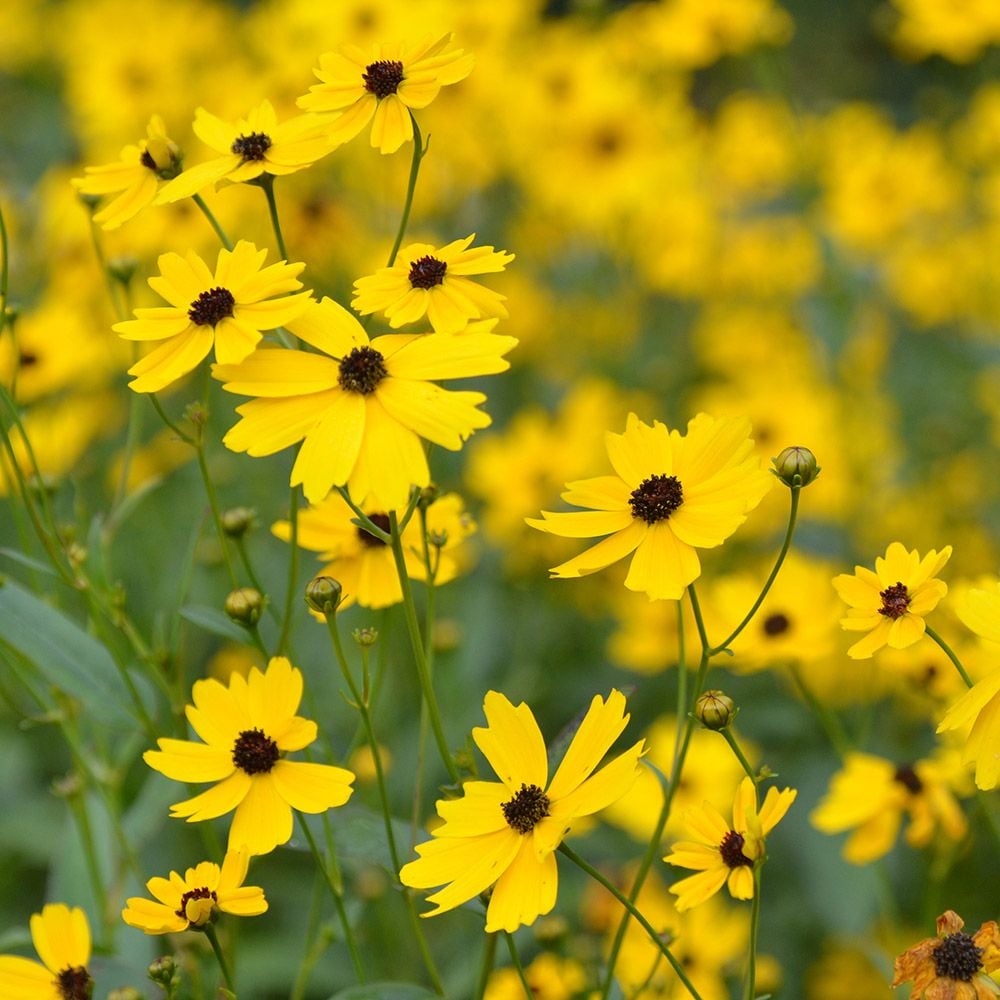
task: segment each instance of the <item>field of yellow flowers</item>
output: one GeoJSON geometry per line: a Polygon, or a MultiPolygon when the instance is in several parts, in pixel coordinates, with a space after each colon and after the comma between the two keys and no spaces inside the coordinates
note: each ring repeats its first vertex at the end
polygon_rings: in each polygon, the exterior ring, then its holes
{"type": "Polygon", "coordinates": [[[1000,995],[1000,124],[1000,5],[992,0],[103,0],[3,0],[0,28],[0,1000],[426,1000],[885,1000],[985,1000],[1000,995]]]}

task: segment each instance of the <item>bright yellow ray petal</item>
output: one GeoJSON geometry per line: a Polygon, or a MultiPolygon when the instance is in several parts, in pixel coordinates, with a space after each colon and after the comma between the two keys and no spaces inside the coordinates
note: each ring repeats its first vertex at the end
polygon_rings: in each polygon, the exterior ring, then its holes
{"type": "Polygon", "coordinates": [[[234,768],[231,749],[209,746],[205,744],[173,739],[163,738],[158,740],[159,751],[149,751],[143,755],[148,765],[173,780],[197,783],[219,781],[231,774],[234,768]]]}
{"type": "Polygon", "coordinates": [[[515,707],[504,695],[490,690],[484,698],[484,711],[488,723],[488,727],[475,727],[472,731],[473,739],[490,764],[497,776],[513,794],[517,792],[522,784],[535,785],[544,790],[547,782],[548,766],[544,741],[531,709],[523,702],[515,707]]]}
{"type": "MultiPolygon", "coordinates": [[[[648,525],[640,520],[633,520],[629,526],[592,546],[577,556],[551,569],[549,574],[558,578],[573,578],[596,572],[621,559],[633,552],[646,536],[648,525]]],[[[526,519],[531,526],[544,530],[547,522],[533,519],[526,519]]]]}
{"type": "Polygon", "coordinates": [[[624,584],[628,589],[645,593],[652,599],[679,600],[683,595],[685,588],[699,577],[701,570],[700,563],[696,550],[676,538],[667,521],[650,525],[635,552],[624,584]]]}
{"type": "Polygon", "coordinates": [[[513,861],[500,877],[495,886],[487,909],[486,932],[492,933],[504,930],[512,933],[520,926],[532,924],[537,918],[550,912],[556,902],[558,874],[555,855],[550,853],[539,859],[532,847],[530,838],[526,837],[513,861]]]}
{"type": "Polygon", "coordinates": [[[218,817],[231,811],[240,803],[249,792],[252,782],[250,776],[238,768],[226,779],[201,794],[172,806],[170,815],[175,818],[185,818],[189,823],[218,817]]]}
{"type": "Polygon", "coordinates": [[[259,855],[268,853],[291,838],[293,827],[292,809],[279,792],[271,774],[260,774],[251,779],[249,790],[237,808],[230,829],[227,850],[245,846],[251,855],[259,855]]]}
{"type": "Polygon", "coordinates": [[[279,760],[270,773],[276,791],[292,808],[305,813],[319,813],[344,804],[352,794],[353,773],[343,768],[316,763],[279,760]]]}
{"type": "Polygon", "coordinates": [[[307,432],[293,467],[290,482],[293,486],[301,483],[306,497],[312,504],[321,501],[333,487],[346,484],[355,468],[370,424],[368,406],[362,396],[337,389],[329,391],[325,408],[317,411],[318,420],[307,432]]]}

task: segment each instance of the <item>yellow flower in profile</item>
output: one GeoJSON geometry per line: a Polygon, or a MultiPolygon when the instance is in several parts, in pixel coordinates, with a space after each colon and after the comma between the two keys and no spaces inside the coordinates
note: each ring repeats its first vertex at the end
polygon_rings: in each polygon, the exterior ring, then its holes
{"type": "Polygon", "coordinates": [[[444,822],[433,831],[433,839],[415,847],[420,858],[403,866],[399,874],[403,885],[421,889],[444,886],[427,898],[436,907],[422,916],[431,916],[453,909],[493,886],[486,916],[486,932],[512,931],[551,911],[557,896],[557,867],[554,853],[577,819],[595,814],[627,791],[635,777],[643,746],[642,739],[600,769],[596,768],[628,723],[624,695],[613,689],[607,700],[595,696],[550,783],[545,743],[531,709],[523,702],[516,707],[503,695],[490,690],[483,703],[488,726],[473,728],[472,737],[501,781],[466,781],[462,799],[437,801],[437,812],[444,822]]]}
{"type": "Polygon", "coordinates": [[[162,255],[158,260],[160,276],[148,279],[149,286],[171,304],[167,307],[135,309],[135,319],[114,324],[113,329],[125,339],[140,341],[166,341],[128,369],[135,378],[129,385],[135,392],[157,392],[194,369],[214,348],[216,358],[220,363],[235,364],[250,355],[262,337],[261,331],[279,328],[304,311],[311,298],[311,292],[285,295],[303,286],[296,278],[306,265],[281,262],[262,268],[268,250],[258,250],[253,243],[240,240],[232,251],[220,249],[214,274],[192,250],[183,257],[173,252],[162,255]]]}
{"type": "Polygon", "coordinates": [[[315,74],[321,82],[298,100],[299,107],[312,112],[337,112],[336,116],[327,127],[327,137],[334,147],[355,138],[371,121],[371,144],[384,154],[393,153],[413,138],[411,111],[428,106],[436,97],[441,87],[459,82],[471,72],[475,60],[463,50],[451,47],[452,34],[427,37],[416,43],[380,43],[366,50],[354,45],[343,46],[338,52],[324,53],[315,74]]]}
{"type": "Polygon", "coordinates": [[[485,321],[458,335],[388,335],[370,340],[361,325],[350,313],[329,299],[322,299],[287,327],[317,351],[258,350],[239,365],[221,364],[212,370],[227,391],[258,397],[236,408],[242,419],[223,437],[227,448],[257,457],[272,454],[303,440],[289,480],[292,486],[301,484],[310,503],[319,503],[334,486],[348,486],[354,502],[385,511],[405,507],[412,485],[422,488],[431,480],[422,438],[456,452],[475,430],[489,425],[491,417],[477,408],[486,398],[481,392],[445,390],[434,382],[498,373],[510,367],[503,356],[517,344],[516,339],[489,333],[494,321],[485,321]]]}
{"type": "Polygon", "coordinates": [[[213,184],[223,181],[234,183],[255,181],[263,175],[278,176],[290,174],[310,166],[331,151],[332,147],[323,132],[323,120],[314,115],[299,115],[279,125],[273,106],[266,100],[249,112],[246,118],[232,123],[225,122],[201,108],[197,108],[192,130],[207,145],[221,155],[216,158],[188,169],[164,186],[155,200],[157,204],[171,203],[196,194],[213,184]]]}
{"type": "Polygon", "coordinates": [[[733,821],[731,827],[716,809],[706,802],[700,807],[688,811],[684,817],[685,825],[699,840],[676,843],[665,861],[682,867],[694,869],[699,873],[672,884],[670,891],[678,896],[675,909],[681,912],[706,901],[726,884],[733,899],[753,899],[754,891],[753,869],[765,856],[765,837],[783,817],[797,796],[796,790],[786,788],[780,792],[775,788],[769,789],[762,807],[758,812],[756,790],[750,778],[745,776],[739,787],[733,806],[733,821]]]}
{"type": "Polygon", "coordinates": [[[911,981],[910,1000],[996,1000],[996,985],[988,975],[1000,969],[1000,928],[995,921],[986,921],[973,936],[963,932],[964,921],[956,912],[949,910],[937,918],[937,937],[923,939],[895,959],[895,972],[892,988],[911,981]]]}
{"type": "MultiPolygon", "coordinates": [[[[343,596],[338,609],[344,609],[356,602],[363,607],[376,609],[390,606],[402,601],[402,592],[391,547],[355,523],[356,515],[339,493],[331,492],[322,502],[298,514],[298,545],[317,552],[325,565],[316,575],[335,578],[342,586],[343,596]]],[[[461,497],[453,493],[439,497],[426,508],[427,536],[443,539],[443,545],[429,545],[430,556],[436,566],[435,583],[439,585],[454,579],[462,570],[461,545],[477,528],[465,510],[461,497]]],[[[412,579],[425,580],[427,575],[421,519],[416,513],[406,525],[401,538],[408,575],[412,579]]],[[[363,510],[370,520],[384,531],[389,533],[389,515],[368,505],[363,510]]],[[[278,521],[271,530],[282,541],[290,541],[291,529],[288,521],[278,521]]]]}
{"type": "Polygon", "coordinates": [[[32,941],[41,963],[18,956],[0,955],[0,995],[8,1000],[90,1000],[94,984],[87,968],[91,952],[91,935],[85,914],[81,908],[70,908],[60,902],[44,905],[42,912],[31,917],[30,926],[32,941]]]}
{"type": "Polygon", "coordinates": [[[134,145],[128,145],[120,153],[120,162],[85,168],[86,177],[72,180],[73,187],[82,194],[94,196],[118,194],[114,199],[94,214],[94,221],[107,230],[117,229],[154,201],[160,187],[160,181],[174,178],[180,169],[181,155],[179,148],[167,135],[164,122],[159,115],[153,115],[147,127],[147,138],[134,145]]]}
{"type": "Polygon", "coordinates": [[[124,922],[149,934],[175,933],[213,921],[217,911],[243,916],[255,916],[263,913],[269,908],[263,892],[259,887],[242,885],[248,871],[249,855],[245,849],[227,852],[221,867],[211,862],[204,862],[186,870],[183,878],[172,870],[168,878],[153,877],[145,885],[156,901],[138,897],[129,898],[122,912],[124,922]]]}
{"type": "Polygon", "coordinates": [[[856,566],[854,575],[841,574],[832,581],[839,595],[851,607],[848,616],[841,619],[842,628],[851,631],[861,631],[869,633],[848,649],[848,656],[857,659],[867,658],[885,645],[895,649],[907,648],[923,637],[926,627],[924,617],[932,611],[947,592],[947,585],[934,577],[950,559],[953,547],[947,546],[940,551],[932,550],[922,559],[916,550],[907,550],[899,541],[888,545],[885,556],[876,558],[874,572],[866,567],[856,566]]]}
{"type": "Polygon", "coordinates": [[[887,854],[895,844],[904,814],[910,818],[905,840],[914,847],[923,847],[944,837],[956,843],[966,835],[967,823],[952,789],[962,784],[955,751],[946,751],[939,758],[898,765],[874,755],[852,752],[846,756],[843,769],[833,776],[828,793],[810,815],[811,823],[822,832],[832,834],[854,830],[843,846],[843,857],[852,864],[865,865],[887,854]]]}
{"type": "Polygon", "coordinates": [[[265,854],[291,839],[293,823],[292,810],[315,814],[346,803],[352,793],[353,774],[344,768],[316,763],[288,761],[284,754],[310,746],[318,736],[316,723],[296,715],[303,691],[303,676],[285,657],[273,657],[263,673],[254,666],[246,678],[232,673],[227,686],[214,679],[197,680],[192,689],[193,704],[186,707],[187,720],[203,742],[159,738],[157,751],[146,751],[142,757],[149,766],[174,780],[192,783],[215,782],[214,788],[171,807],[171,816],[193,822],[215,818],[236,809],[228,840],[228,850],[245,846],[250,855],[265,854]]]}
{"type": "MultiPolygon", "coordinates": [[[[1000,781],[1000,669],[996,669],[967,691],[947,712],[937,728],[938,733],[961,729],[972,724],[962,752],[963,763],[975,765],[975,783],[982,790],[994,789],[1000,781]]],[[[1000,643],[1000,581],[989,589],[974,588],[962,593],[956,601],[956,611],[962,622],[977,635],[993,643],[1000,643]]]]}
{"type": "Polygon", "coordinates": [[[460,332],[471,320],[507,317],[503,296],[470,280],[468,276],[502,271],[515,255],[502,251],[495,251],[492,246],[470,247],[475,234],[439,248],[423,243],[414,243],[401,250],[394,265],[380,269],[373,275],[361,278],[354,282],[355,294],[351,306],[363,316],[382,310],[394,329],[427,317],[435,331],[441,333],[460,332]]]}
{"type": "Polygon", "coordinates": [[[747,513],[755,507],[770,487],[773,479],[754,455],[749,422],[742,418],[717,419],[701,413],[690,421],[685,436],[655,420],[651,427],[630,413],[624,434],[606,433],[607,452],[615,474],[567,484],[563,500],[591,510],[565,513],[542,512],[542,519],[526,519],[529,525],[552,534],[577,538],[609,536],[569,561],[549,570],[555,578],[574,578],[596,572],[634,553],[624,585],[630,590],[644,592],[652,599],[680,599],[686,587],[700,576],[701,568],[696,548],[717,547],[745,521],[747,513]]]}

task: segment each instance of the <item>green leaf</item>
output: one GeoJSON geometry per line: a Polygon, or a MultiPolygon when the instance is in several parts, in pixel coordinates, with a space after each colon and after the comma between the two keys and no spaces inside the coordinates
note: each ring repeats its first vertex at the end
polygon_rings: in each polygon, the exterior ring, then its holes
{"type": "MultiPolygon", "coordinates": [[[[330,815],[333,836],[338,856],[345,868],[358,868],[367,865],[379,866],[395,874],[382,813],[359,804],[351,803],[333,811],[330,815]]],[[[403,862],[410,860],[408,844],[410,835],[409,824],[392,818],[392,826],[397,848],[403,862]]],[[[301,816],[308,823],[321,851],[325,845],[325,837],[320,816],[301,816]]],[[[290,846],[296,849],[309,850],[308,842],[296,837],[290,846]]]]}
{"type": "Polygon", "coordinates": [[[207,606],[189,606],[180,609],[179,613],[182,618],[208,632],[239,643],[244,643],[248,641],[247,633],[239,626],[234,623],[222,612],[207,606]]]}
{"type": "Polygon", "coordinates": [[[0,554],[9,559],[33,570],[54,577],[58,575],[51,565],[42,562],[26,555],[18,551],[7,548],[0,548],[0,554]]]}
{"type": "Polygon", "coordinates": [[[425,988],[411,983],[395,982],[380,982],[353,986],[339,992],[332,996],[328,1000],[426,1000],[426,998],[436,998],[440,1000],[439,995],[425,988]]]}
{"type": "Polygon", "coordinates": [[[129,709],[130,697],[118,669],[107,648],[61,612],[41,600],[8,578],[0,587],[0,646],[12,650],[31,663],[47,681],[82,704],[88,716],[98,722],[118,728],[134,728],[136,720],[129,709]]]}

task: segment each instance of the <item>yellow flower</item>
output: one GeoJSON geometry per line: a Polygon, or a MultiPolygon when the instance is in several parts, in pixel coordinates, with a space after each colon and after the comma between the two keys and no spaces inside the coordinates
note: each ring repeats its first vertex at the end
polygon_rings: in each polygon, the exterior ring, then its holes
{"type": "Polygon", "coordinates": [[[215,347],[215,358],[221,363],[234,365],[250,355],[261,338],[261,331],[281,327],[304,311],[312,293],[283,294],[303,287],[296,277],[306,265],[281,262],[262,268],[268,250],[258,250],[253,243],[240,240],[232,251],[220,249],[214,274],[192,250],[183,258],[175,253],[164,254],[157,260],[161,276],[150,278],[148,284],[171,305],[167,307],[135,309],[135,319],[114,324],[113,329],[127,340],[165,341],[129,369],[129,374],[136,376],[129,386],[136,392],[157,392],[194,369],[215,347]]]}
{"type": "Polygon", "coordinates": [[[962,932],[964,921],[951,909],[937,918],[937,936],[923,940],[896,958],[893,988],[912,980],[910,1000],[995,1000],[996,985],[984,975],[1000,969],[1000,929],[995,921],[986,921],[973,936],[962,932]]]}
{"type": "Polygon", "coordinates": [[[197,108],[193,130],[203,142],[221,155],[216,158],[188,169],[164,186],[155,200],[156,204],[171,203],[198,193],[210,185],[223,181],[234,183],[254,181],[265,174],[272,176],[286,175],[308,167],[333,149],[323,132],[323,120],[316,115],[299,115],[279,125],[273,106],[266,100],[249,112],[246,118],[233,123],[225,122],[201,108],[197,108]]]}
{"type": "Polygon", "coordinates": [[[730,827],[719,812],[707,802],[699,808],[689,810],[685,816],[685,825],[700,840],[676,843],[665,862],[697,870],[698,874],[683,879],[670,887],[670,891],[678,896],[676,907],[678,911],[684,911],[705,901],[727,884],[732,898],[751,899],[754,894],[753,868],[764,858],[766,836],[783,817],[796,797],[796,790],[786,788],[780,792],[775,788],[769,789],[761,809],[757,809],[756,789],[750,778],[745,776],[739,787],[733,806],[733,823],[730,827]]]}
{"type": "Polygon", "coordinates": [[[91,938],[86,916],[80,908],[69,908],[63,903],[45,904],[41,913],[31,916],[30,926],[32,941],[41,963],[18,956],[0,955],[0,995],[8,1000],[90,1000],[94,983],[87,969],[91,951],[91,938]]]}
{"type": "Polygon", "coordinates": [[[319,69],[313,70],[321,83],[310,87],[310,93],[298,99],[298,105],[307,111],[339,113],[327,127],[327,137],[334,147],[353,139],[372,121],[371,144],[385,154],[394,152],[413,137],[411,110],[424,108],[434,100],[441,87],[459,82],[471,72],[475,60],[460,49],[451,48],[452,34],[436,37],[428,37],[412,44],[390,43],[375,44],[367,50],[351,45],[321,56],[319,69]]]}
{"type": "MultiPolygon", "coordinates": [[[[963,728],[971,723],[971,727],[962,752],[963,763],[975,763],[975,784],[984,791],[996,787],[1000,779],[1000,668],[973,686],[949,709],[937,728],[938,733],[963,728]]],[[[1000,643],[1000,582],[990,589],[971,589],[961,594],[956,602],[956,610],[963,623],[977,635],[991,642],[1000,643]]]]}
{"type": "Polygon", "coordinates": [[[898,649],[907,648],[923,637],[926,626],[924,617],[934,609],[947,591],[947,585],[934,577],[948,561],[952,552],[951,545],[939,551],[932,550],[922,559],[916,550],[908,551],[899,541],[888,545],[885,556],[875,559],[875,573],[865,567],[856,566],[854,575],[840,574],[833,582],[838,594],[851,607],[848,616],[840,620],[843,629],[870,633],[848,649],[848,656],[858,659],[867,658],[885,645],[898,649]]]}
{"type": "Polygon", "coordinates": [[[171,816],[193,822],[217,817],[236,809],[229,835],[229,851],[244,845],[251,855],[266,854],[292,836],[292,810],[315,814],[345,803],[351,795],[354,775],[346,769],[317,763],[288,761],[283,755],[309,746],[317,737],[316,723],[296,715],[303,691],[302,674],[283,657],[272,657],[264,674],[254,666],[246,678],[232,673],[227,686],[214,679],[198,680],[192,688],[193,705],[186,706],[188,722],[205,743],[159,738],[157,751],[148,751],[142,756],[149,766],[175,781],[218,783],[208,791],[171,807],[171,816]]]}
{"type": "Polygon", "coordinates": [[[749,421],[739,418],[716,419],[701,413],[689,422],[686,437],[656,421],[650,427],[630,413],[624,434],[606,434],[607,451],[615,475],[569,483],[562,499],[591,510],[565,513],[542,512],[542,519],[527,519],[527,523],[540,530],[567,537],[610,536],[576,557],[550,570],[554,577],[572,578],[594,573],[634,552],[625,585],[629,590],[645,592],[651,599],[680,599],[686,587],[700,576],[701,568],[696,549],[718,546],[739,527],[770,487],[772,479],[754,456],[749,421]]]}
{"type": "Polygon", "coordinates": [[[852,752],[846,757],[843,769],[834,775],[827,794],[810,816],[811,823],[822,832],[832,834],[854,830],[842,848],[845,859],[857,865],[868,864],[892,850],[905,812],[911,818],[905,837],[913,847],[924,847],[940,836],[956,842],[966,835],[967,823],[953,792],[954,785],[963,783],[949,757],[958,765],[956,752],[946,752],[938,758],[898,765],[877,756],[852,752]]]}
{"type": "Polygon", "coordinates": [[[382,310],[394,329],[421,319],[425,314],[436,332],[451,333],[460,331],[472,320],[508,316],[503,303],[505,297],[470,280],[467,275],[501,272],[515,255],[486,246],[470,248],[474,234],[439,248],[428,244],[414,243],[401,250],[394,265],[380,269],[373,275],[361,278],[354,282],[355,294],[351,306],[364,316],[382,310]]]}
{"type": "MultiPolygon", "coordinates": [[[[298,545],[317,552],[326,565],[315,575],[335,578],[343,588],[342,610],[355,602],[366,608],[382,608],[401,602],[402,594],[391,547],[355,523],[356,515],[340,494],[333,492],[318,504],[299,513],[298,545]]],[[[441,546],[430,545],[430,555],[436,564],[435,583],[439,585],[454,579],[461,571],[460,550],[462,544],[476,529],[458,494],[445,494],[427,507],[426,516],[428,536],[444,539],[441,546]]],[[[409,578],[421,580],[427,579],[421,518],[415,514],[409,521],[401,537],[409,578]]],[[[390,525],[388,514],[368,506],[363,510],[375,525],[388,533],[390,525]]],[[[290,522],[280,520],[271,531],[285,542],[291,540],[290,522]]]]}
{"type": "Polygon", "coordinates": [[[425,487],[431,480],[422,437],[455,452],[474,430],[490,425],[490,417],[476,407],[487,398],[480,392],[444,390],[435,381],[498,373],[510,367],[503,357],[518,341],[490,333],[491,320],[456,335],[388,335],[371,340],[355,318],[328,298],[314,304],[287,328],[319,352],[259,350],[238,365],[217,365],[213,372],[230,392],[259,397],[236,408],[243,419],[226,434],[224,442],[231,450],[257,456],[270,455],[303,440],[291,474],[290,485],[302,484],[307,500],[318,504],[334,486],[347,485],[355,502],[388,511],[406,506],[411,486],[425,487]]]}
{"type": "Polygon", "coordinates": [[[641,740],[595,773],[595,769],[627,724],[624,696],[614,689],[606,701],[596,695],[550,783],[546,747],[532,711],[524,702],[515,707],[500,693],[489,691],[483,704],[488,726],[473,728],[473,738],[501,781],[468,781],[462,799],[437,801],[437,810],[444,823],[433,831],[433,839],[417,846],[418,859],[403,866],[399,876],[404,885],[422,889],[445,886],[427,898],[436,908],[422,916],[432,916],[454,908],[494,886],[486,914],[486,932],[512,931],[551,911],[557,895],[557,868],[554,852],[577,819],[597,813],[627,791],[635,777],[643,745],[641,740]]]}
{"type": "Polygon", "coordinates": [[[174,178],[180,169],[181,155],[179,148],[167,135],[164,122],[159,115],[153,115],[147,127],[147,138],[122,150],[119,162],[85,169],[86,177],[72,180],[72,184],[81,194],[94,196],[113,194],[119,195],[94,215],[94,221],[107,230],[116,229],[136,215],[153,201],[160,187],[160,180],[174,178]]]}
{"type": "Polygon", "coordinates": [[[269,906],[260,887],[242,885],[248,871],[249,855],[244,848],[227,853],[221,867],[211,862],[204,862],[186,870],[183,879],[177,872],[171,871],[169,878],[153,877],[145,885],[156,901],[138,897],[129,898],[122,913],[123,922],[148,934],[175,933],[213,921],[217,910],[239,916],[255,916],[264,913],[269,906]]]}

